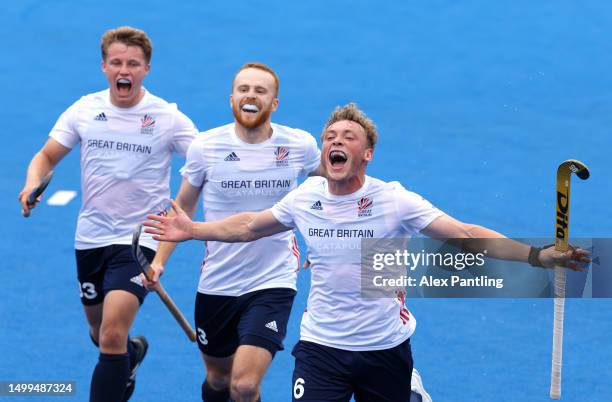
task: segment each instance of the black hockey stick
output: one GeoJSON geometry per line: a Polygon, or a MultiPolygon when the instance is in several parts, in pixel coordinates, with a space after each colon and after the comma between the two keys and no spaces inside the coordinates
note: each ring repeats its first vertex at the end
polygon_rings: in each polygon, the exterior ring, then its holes
{"type": "MultiPolygon", "coordinates": [[[[40,182],[29,195],[27,200],[27,204],[33,206],[36,204],[38,197],[40,197],[45,190],[49,184],[53,176],[53,171],[51,170],[42,178],[40,182]]],[[[27,212],[22,209],[22,215],[26,218],[30,216],[30,212],[25,213],[27,212]]]]}
{"type": "MultiPolygon", "coordinates": [[[[191,326],[182,313],[167,293],[161,283],[159,281],[156,291],[160,298],[191,341],[195,342],[196,338],[196,334],[191,326]]],[[[139,240],[142,228],[142,225],[138,225],[133,233],[132,244],[131,250],[133,256],[145,277],[149,280],[152,276],[151,267],[149,262],[139,246],[139,240]]]]}

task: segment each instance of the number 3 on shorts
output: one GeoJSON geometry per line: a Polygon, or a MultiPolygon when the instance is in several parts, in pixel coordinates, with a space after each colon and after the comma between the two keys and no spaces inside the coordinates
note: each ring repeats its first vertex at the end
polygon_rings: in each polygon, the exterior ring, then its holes
{"type": "Polygon", "coordinates": [[[208,343],[208,341],[206,337],[205,331],[200,328],[197,328],[199,342],[203,345],[207,345],[208,343]]]}
{"type": "Polygon", "coordinates": [[[97,297],[97,293],[94,284],[89,282],[85,282],[81,284],[80,289],[80,297],[83,298],[83,297],[87,299],[91,300],[97,297]]]}
{"type": "Polygon", "coordinates": [[[295,399],[300,399],[304,394],[304,386],[303,386],[305,382],[303,378],[297,378],[294,384],[293,395],[295,399]]]}

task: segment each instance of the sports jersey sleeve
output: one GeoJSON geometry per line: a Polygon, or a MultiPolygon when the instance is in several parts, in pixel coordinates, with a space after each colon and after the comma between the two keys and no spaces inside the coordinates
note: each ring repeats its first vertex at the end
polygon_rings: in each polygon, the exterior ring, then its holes
{"type": "Polygon", "coordinates": [[[398,183],[396,183],[394,189],[397,210],[399,219],[404,230],[411,235],[418,233],[438,217],[444,214],[442,211],[435,207],[428,201],[419,195],[408,191],[398,183]]]}
{"type": "Polygon", "coordinates": [[[278,221],[285,226],[291,228],[296,228],[295,219],[295,213],[294,202],[295,196],[299,188],[291,191],[271,208],[271,212],[278,221]]]}
{"type": "Polygon", "coordinates": [[[76,127],[77,127],[78,109],[79,102],[76,102],[65,111],[61,115],[50,132],[49,136],[64,146],[71,149],[79,143],[81,139],[76,127]]]}
{"type": "Polygon", "coordinates": [[[307,137],[306,142],[306,149],[304,159],[304,165],[300,175],[307,175],[314,171],[321,163],[321,153],[317,145],[316,139],[310,134],[306,133],[307,137]]]}
{"type": "Polygon", "coordinates": [[[184,114],[177,109],[175,113],[173,128],[172,147],[173,151],[183,156],[185,155],[197,132],[197,129],[192,121],[184,114]]]}
{"type": "Polygon", "coordinates": [[[185,165],[180,170],[181,175],[188,180],[191,185],[195,187],[201,187],[206,179],[205,160],[202,150],[202,143],[197,139],[192,142],[187,151],[185,165]]]}

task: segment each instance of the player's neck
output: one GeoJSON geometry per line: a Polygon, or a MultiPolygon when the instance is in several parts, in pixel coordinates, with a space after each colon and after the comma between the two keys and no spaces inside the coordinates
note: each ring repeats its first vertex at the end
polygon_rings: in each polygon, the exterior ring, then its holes
{"type": "Polygon", "coordinates": [[[354,193],[363,187],[365,183],[365,174],[363,173],[361,174],[355,175],[345,179],[339,180],[335,180],[331,178],[328,178],[328,190],[331,194],[336,195],[346,195],[354,193]]]}
{"type": "Polygon", "coordinates": [[[251,128],[244,127],[244,126],[237,122],[235,122],[235,131],[237,136],[243,141],[250,144],[255,144],[263,142],[267,140],[272,136],[273,130],[271,126],[270,121],[266,121],[266,122],[257,127],[251,128]]]}

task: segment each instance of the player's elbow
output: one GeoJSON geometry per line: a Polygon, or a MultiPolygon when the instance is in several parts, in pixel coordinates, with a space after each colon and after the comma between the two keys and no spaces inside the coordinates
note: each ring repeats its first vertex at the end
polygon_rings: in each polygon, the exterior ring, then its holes
{"type": "Polygon", "coordinates": [[[247,227],[242,232],[240,235],[240,242],[251,242],[257,240],[263,236],[247,227]]]}
{"type": "Polygon", "coordinates": [[[460,238],[478,238],[480,230],[482,227],[478,225],[471,224],[465,223],[460,222],[460,223],[457,229],[460,238]]]}
{"type": "Polygon", "coordinates": [[[257,239],[249,232],[247,231],[243,232],[242,232],[236,237],[235,241],[238,242],[250,242],[257,239]]]}
{"type": "Polygon", "coordinates": [[[257,239],[247,225],[240,225],[238,226],[229,226],[225,228],[216,235],[214,236],[214,240],[229,243],[234,243],[249,242],[257,239]]]}

